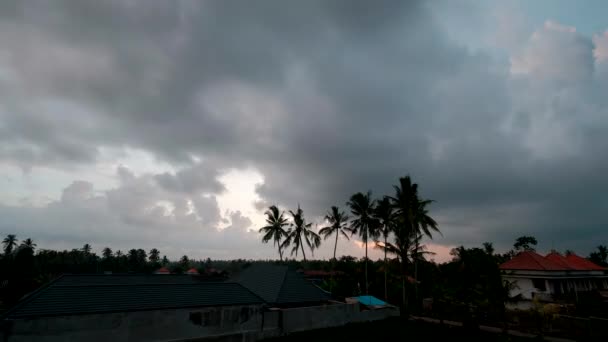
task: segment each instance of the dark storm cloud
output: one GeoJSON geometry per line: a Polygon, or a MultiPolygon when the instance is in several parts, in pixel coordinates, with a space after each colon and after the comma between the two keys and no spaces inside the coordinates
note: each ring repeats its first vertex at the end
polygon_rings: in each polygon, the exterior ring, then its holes
{"type": "MultiPolygon", "coordinates": [[[[608,237],[604,230],[607,162],[601,156],[607,146],[605,93],[607,78],[594,58],[591,39],[552,22],[537,30],[507,64],[454,43],[423,1],[307,1],[303,2],[259,1],[252,5],[226,0],[201,2],[115,1],[13,2],[0,15],[0,41],[6,52],[0,56],[1,117],[0,158],[24,167],[93,162],[100,146],[141,148],[183,169],[148,178],[147,191],[189,192],[194,206],[216,200],[192,194],[224,190],[216,177],[227,168],[254,167],[263,174],[266,182],[257,189],[265,202],[295,207],[299,202],[311,216],[320,216],[331,204],[343,205],[351,193],[371,189],[378,195],[390,192],[398,177],[410,173],[421,185],[422,195],[437,200],[433,208],[444,230],[443,243],[470,244],[490,240],[505,248],[518,234],[533,234],[556,247],[587,249],[608,237]],[[199,156],[212,164],[197,164],[199,156]]],[[[119,215],[133,224],[149,225],[152,221],[140,217],[153,195],[144,192],[136,199],[126,186],[107,192],[119,215]],[[125,211],[126,203],[142,204],[125,211]]]]}

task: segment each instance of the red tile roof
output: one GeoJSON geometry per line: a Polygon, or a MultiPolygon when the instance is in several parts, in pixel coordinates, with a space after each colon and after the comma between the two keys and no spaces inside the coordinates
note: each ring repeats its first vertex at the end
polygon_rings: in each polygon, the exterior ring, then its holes
{"type": "Polygon", "coordinates": [[[169,269],[165,267],[161,267],[161,268],[154,272],[157,274],[169,274],[171,273],[169,269]]]}
{"type": "Polygon", "coordinates": [[[564,271],[579,270],[583,271],[596,270],[605,270],[604,268],[597,265],[586,259],[574,254],[571,254],[565,257],[558,253],[553,252],[544,257],[533,251],[526,251],[520,253],[508,261],[500,265],[499,268],[503,270],[531,270],[554,271],[564,271]]]}
{"type": "Polygon", "coordinates": [[[188,270],[185,272],[188,274],[198,275],[199,273],[197,269],[196,268],[192,268],[188,270]]]}
{"type": "Polygon", "coordinates": [[[564,268],[559,264],[551,260],[547,259],[536,253],[532,251],[525,251],[520,253],[514,257],[510,260],[500,265],[500,269],[507,270],[547,270],[551,271],[564,270],[564,268]]]}
{"type": "Polygon", "coordinates": [[[571,265],[576,268],[574,269],[587,270],[605,270],[605,268],[598,265],[590,261],[575,254],[570,254],[565,257],[570,265],[571,265]]]}
{"type": "Polygon", "coordinates": [[[545,256],[545,258],[554,262],[558,264],[563,267],[563,269],[571,270],[575,270],[577,268],[572,266],[564,256],[556,252],[552,252],[545,256]]]}

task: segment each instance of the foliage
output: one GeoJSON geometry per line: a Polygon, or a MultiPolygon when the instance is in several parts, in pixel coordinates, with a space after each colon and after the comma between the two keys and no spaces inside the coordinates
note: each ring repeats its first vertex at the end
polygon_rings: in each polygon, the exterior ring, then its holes
{"type": "Polygon", "coordinates": [[[375,202],[371,197],[371,192],[368,191],[366,194],[359,192],[354,194],[347,203],[354,218],[351,222],[351,226],[352,234],[358,234],[365,246],[365,294],[369,293],[368,268],[368,243],[370,239],[376,239],[379,235],[379,221],[374,217],[375,206],[375,202]]]}
{"type": "Polygon", "coordinates": [[[336,253],[338,238],[340,234],[349,241],[349,235],[346,233],[351,233],[352,235],[352,230],[347,224],[349,217],[342,211],[336,206],[332,206],[330,211],[325,216],[326,221],[330,224],[330,226],[324,227],[318,233],[326,239],[332,235],[335,235],[335,242],[334,246],[333,259],[336,259],[336,253]]]}
{"type": "Polygon", "coordinates": [[[282,244],[282,248],[285,248],[293,243],[291,254],[292,256],[295,252],[297,258],[299,249],[301,249],[304,261],[306,261],[306,256],[304,248],[305,243],[314,253],[314,249],[319,247],[321,243],[320,236],[311,229],[312,223],[306,223],[303,211],[299,205],[296,211],[289,211],[292,217],[292,221],[289,229],[287,233],[287,237],[282,244]]]}
{"type": "Polygon", "coordinates": [[[589,256],[589,260],[597,264],[605,267],[608,266],[608,247],[604,245],[600,245],[598,246],[597,247],[597,251],[592,252],[589,256]]]}
{"type": "Polygon", "coordinates": [[[263,243],[267,243],[271,240],[273,240],[274,245],[278,247],[279,256],[281,261],[283,260],[282,245],[282,240],[287,237],[287,232],[285,229],[289,224],[287,219],[284,216],[284,212],[281,212],[277,206],[274,205],[269,207],[267,211],[265,212],[267,225],[259,229],[259,232],[263,234],[262,241],[263,243]]]}
{"type": "Polygon", "coordinates": [[[513,246],[516,252],[517,251],[534,251],[537,244],[538,243],[536,238],[532,236],[521,236],[516,239],[516,241],[513,246]]]}

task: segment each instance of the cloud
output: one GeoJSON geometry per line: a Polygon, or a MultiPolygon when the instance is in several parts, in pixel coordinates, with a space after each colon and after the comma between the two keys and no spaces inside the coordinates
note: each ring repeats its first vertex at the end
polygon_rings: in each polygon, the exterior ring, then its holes
{"type": "MultiPolygon", "coordinates": [[[[19,235],[41,236],[45,241],[117,243],[151,244],[163,236],[164,246],[177,256],[188,251],[199,255],[203,246],[215,255],[274,255],[271,246],[259,253],[257,236],[246,229],[256,229],[257,218],[238,207],[222,215],[217,200],[229,190],[220,178],[233,170],[254,170],[264,180],[256,187],[257,196],[245,195],[260,204],[276,203],[287,210],[301,204],[310,220],[317,222],[331,205],[343,206],[352,192],[372,190],[377,197],[390,192],[398,177],[409,173],[421,186],[422,195],[436,200],[431,209],[438,218],[445,236],[436,243],[447,246],[495,241],[498,248],[507,248],[519,233],[532,233],[547,244],[559,233],[564,237],[554,247],[587,250],[604,237],[606,201],[601,196],[608,188],[603,172],[608,164],[601,157],[608,146],[605,90],[608,84],[604,58],[604,35],[588,37],[572,28],[550,20],[531,32],[516,25],[516,32],[508,32],[506,23],[526,21],[515,12],[506,13],[498,24],[484,17],[496,10],[467,2],[474,19],[502,40],[491,45],[485,37],[456,39],[456,16],[425,2],[309,1],[296,4],[267,0],[247,9],[232,1],[181,2],[143,1],[14,2],[0,13],[0,89],[0,162],[36,174],[36,169],[97,169],[105,150],[138,150],[153,155],[156,162],[171,165],[166,171],[118,169],[115,186],[96,182],[72,184],[47,207],[5,206],[1,208],[10,220],[0,224],[0,232],[18,229],[19,235]],[[496,46],[510,58],[497,58],[496,46]],[[462,42],[475,39],[475,50],[462,42]]],[[[230,198],[239,198],[239,187],[232,187],[230,198]]],[[[344,251],[361,253],[351,242],[344,251]]]]}

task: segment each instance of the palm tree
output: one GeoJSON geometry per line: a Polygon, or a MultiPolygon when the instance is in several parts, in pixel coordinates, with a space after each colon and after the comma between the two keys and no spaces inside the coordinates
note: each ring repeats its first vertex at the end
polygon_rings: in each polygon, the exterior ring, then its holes
{"type": "Polygon", "coordinates": [[[86,243],[87,244],[83,245],[82,250],[81,248],[82,252],[86,255],[89,255],[91,251],[92,248],[90,244],[86,243]]]}
{"type": "Polygon", "coordinates": [[[338,237],[341,233],[348,241],[349,237],[347,232],[352,234],[352,230],[347,225],[349,217],[336,206],[332,206],[330,211],[326,214],[325,218],[330,224],[330,226],[324,227],[318,233],[326,239],[333,234],[335,234],[335,243],[334,248],[333,259],[336,260],[336,251],[337,247],[338,237]]]}
{"type": "Polygon", "coordinates": [[[305,242],[311,250],[320,246],[321,242],[320,236],[311,229],[312,223],[306,223],[303,212],[299,205],[296,212],[290,211],[293,221],[287,233],[287,237],[282,244],[282,248],[285,248],[293,243],[291,254],[292,256],[295,252],[297,258],[299,248],[302,252],[304,261],[306,261],[304,246],[305,242]]]}
{"type": "Polygon", "coordinates": [[[107,247],[105,247],[102,251],[102,255],[104,259],[109,260],[111,258],[113,253],[111,248],[107,247]]]}
{"type": "Polygon", "coordinates": [[[158,249],[154,248],[150,250],[148,258],[150,262],[154,263],[158,263],[160,259],[160,252],[158,249]]]}
{"type": "Polygon", "coordinates": [[[347,204],[349,206],[354,218],[351,223],[352,234],[358,234],[365,245],[365,286],[366,294],[368,294],[369,287],[368,280],[368,242],[370,238],[374,239],[378,237],[378,222],[374,216],[375,201],[371,199],[371,192],[369,191],[365,194],[360,192],[353,194],[347,204]]]}
{"type": "MultiPolygon", "coordinates": [[[[439,232],[438,225],[436,221],[429,216],[427,206],[434,201],[430,200],[421,200],[418,195],[418,185],[412,182],[410,176],[400,177],[398,186],[394,186],[395,192],[395,196],[390,198],[395,211],[397,225],[395,229],[399,236],[396,236],[402,246],[414,244],[414,250],[419,250],[420,235],[423,234],[432,239],[432,231],[439,232]],[[408,238],[411,241],[403,241],[408,238]]],[[[405,272],[407,269],[406,265],[407,261],[407,254],[403,254],[400,258],[405,272]]],[[[417,258],[414,260],[415,274],[414,278],[417,280],[417,258]]],[[[408,253],[405,249],[401,253],[408,253]]],[[[415,286],[417,292],[417,282],[415,286]]],[[[405,293],[404,295],[404,305],[405,303],[405,293]]]]}
{"type": "MultiPolygon", "coordinates": [[[[385,196],[385,197],[378,201],[375,209],[374,216],[378,220],[379,224],[379,228],[380,232],[384,239],[384,246],[387,246],[388,242],[388,237],[392,229],[394,222],[394,214],[392,205],[389,197],[385,196]]],[[[387,299],[387,274],[388,266],[387,253],[387,249],[383,247],[384,253],[384,292],[385,302],[387,299]]]]}
{"type": "Polygon", "coordinates": [[[287,232],[284,227],[286,227],[289,225],[288,220],[284,217],[284,213],[280,211],[278,207],[272,204],[265,213],[267,225],[259,229],[259,232],[264,234],[262,238],[262,242],[266,243],[271,240],[273,240],[274,245],[278,247],[279,254],[280,256],[280,260],[283,261],[282,256],[282,247],[281,240],[287,236],[287,232]]]}
{"type": "Polygon", "coordinates": [[[7,255],[11,254],[17,245],[18,240],[14,234],[9,234],[3,239],[2,243],[4,246],[4,254],[7,255]]]}
{"type": "Polygon", "coordinates": [[[31,238],[28,238],[23,241],[22,240],[21,246],[25,248],[29,248],[30,250],[34,251],[37,245],[36,242],[35,244],[31,238]]]}
{"type": "MultiPolygon", "coordinates": [[[[414,209],[413,222],[414,232],[415,250],[419,250],[420,242],[423,235],[431,239],[432,239],[432,232],[436,232],[440,233],[437,222],[433,218],[429,216],[427,206],[435,201],[431,200],[422,200],[417,198],[414,209]]],[[[417,280],[418,258],[414,259],[414,271],[416,280],[417,280]]],[[[415,285],[416,295],[418,289],[416,281],[415,285]]]]}

